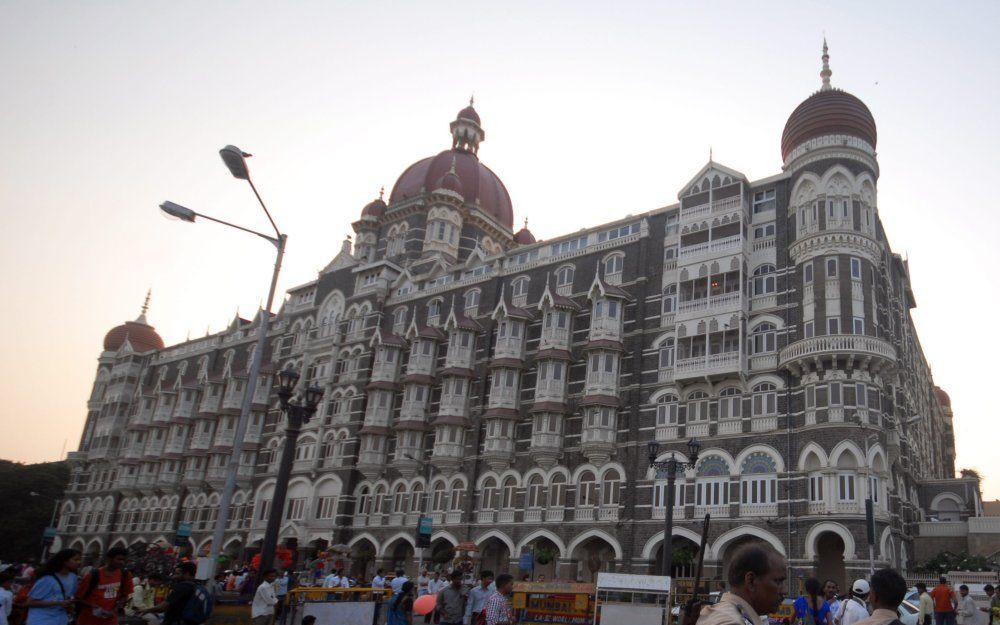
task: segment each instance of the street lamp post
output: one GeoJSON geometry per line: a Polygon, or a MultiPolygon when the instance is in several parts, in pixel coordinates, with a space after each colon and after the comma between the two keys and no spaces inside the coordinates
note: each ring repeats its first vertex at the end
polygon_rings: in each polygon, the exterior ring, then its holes
{"type": "Polygon", "coordinates": [[[294,460],[297,440],[302,427],[316,413],[318,405],[323,395],[323,390],[314,386],[307,388],[304,393],[305,403],[291,401],[296,385],[299,380],[299,374],[289,368],[276,373],[277,388],[276,392],[281,402],[281,408],[287,416],[287,423],[285,431],[285,439],[261,553],[259,572],[267,571],[273,567],[289,480],[294,460]]]}
{"type": "Polygon", "coordinates": [[[663,547],[663,557],[662,576],[670,576],[672,567],[672,538],[673,510],[675,494],[675,481],[678,470],[683,470],[696,465],[701,444],[693,437],[687,444],[689,452],[689,462],[678,461],[672,452],[668,459],[664,461],[656,461],[659,454],[659,444],[656,440],[648,442],[648,451],[650,467],[654,469],[658,478],[664,472],[667,479],[667,490],[664,503],[665,509],[665,528],[663,547]]]}
{"type": "Polygon", "coordinates": [[[288,237],[280,232],[251,179],[245,158],[252,156],[230,144],[220,150],[220,155],[233,176],[238,179],[246,180],[250,185],[274,231],[273,236],[219,219],[208,216],[169,201],[162,203],[159,208],[168,216],[192,223],[199,217],[263,238],[276,247],[276,256],[265,307],[259,314],[258,335],[227,469],[226,480],[222,493],[210,548],[209,564],[205,573],[206,579],[213,579],[229,519],[231,504],[236,487],[246,431],[249,425],[254,397],[266,347],[266,341],[273,302],[288,237]]]}
{"type": "Polygon", "coordinates": [[[874,503],[873,482],[872,478],[873,468],[869,460],[870,442],[873,439],[877,440],[877,434],[868,434],[867,423],[859,417],[857,422],[862,431],[865,442],[865,464],[868,470],[866,489],[867,494],[866,503],[866,525],[869,556],[870,575],[874,574],[875,546],[874,503]]]}
{"type": "MultiPolygon", "coordinates": [[[[29,496],[34,497],[39,497],[49,499],[53,501],[53,510],[48,528],[54,528],[60,500],[57,498],[50,497],[34,491],[29,492],[29,496]]],[[[39,562],[44,564],[50,545],[43,536],[43,545],[39,562]]]]}
{"type": "MultiPolygon", "coordinates": [[[[430,462],[417,460],[415,457],[408,453],[403,453],[404,457],[415,462],[423,464],[426,470],[426,475],[425,480],[426,488],[425,492],[427,497],[427,514],[429,517],[433,504],[433,492],[431,489],[431,482],[433,466],[430,462]]],[[[422,572],[425,547],[418,547],[417,548],[417,575],[420,576],[422,572]]],[[[419,515],[423,516],[424,513],[422,509],[419,515]]],[[[419,534],[417,539],[419,542],[419,534]]]]}

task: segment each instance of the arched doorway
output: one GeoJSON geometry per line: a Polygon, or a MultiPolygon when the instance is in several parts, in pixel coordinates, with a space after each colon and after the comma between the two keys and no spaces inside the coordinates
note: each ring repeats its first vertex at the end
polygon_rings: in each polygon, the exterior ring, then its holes
{"type": "Polygon", "coordinates": [[[532,541],[525,550],[533,554],[534,568],[532,572],[532,579],[537,580],[542,576],[549,582],[557,578],[557,567],[560,554],[560,549],[552,540],[547,537],[543,536],[532,541]]]}
{"type": "MultiPolygon", "coordinates": [[[[686,536],[674,535],[672,539],[672,561],[671,576],[675,578],[694,578],[699,551],[699,545],[686,536]]],[[[663,548],[662,541],[656,552],[654,575],[662,575],[663,567],[663,548]]]]}
{"type": "Polygon", "coordinates": [[[576,578],[585,582],[596,582],[597,572],[602,571],[615,571],[616,553],[614,547],[602,538],[594,536],[585,540],[575,547],[571,555],[572,559],[576,561],[577,565],[576,578]]]}
{"type": "Polygon", "coordinates": [[[479,545],[480,553],[480,570],[490,570],[496,575],[509,572],[511,555],[508,546],[501,540],[495,536],[487,539],[479,545]]]}
{"type": "Polygon", "coordinates": [[[418,573],[414,549],[408,541],[403,538],[399,538],[385,548],[385,555],[392,570],[402,569],[407,572],[408,577],[415,578],[418,573]]]}
{"type": "Polygon", "coordinates": [[[456,555],[454,547],[451,542],[444,538],[439,538],[431,543],[430,554],[430,561],[424,563],[426,569],[433,571],[436,570],[445,573],[451,568],[451,564],[454,560],[456,555]]]}
{"type": "Polygon", "coordinates": [[[834,532],[827,531],[820,534],[816,540],[816,576],[822,579],[831,579],[837,582],[841,588],[848,588],[844,560],[845,545],[841,536],[834,532]]]}
{"type": "Polygon", "coordinates": [[[375,545],[366,538],[364,538],[354,543],[350,548],[349,554],[350,562],[350,567],[349,574],[356,579],[363,579],[367,580],[374,576],[375,563],[377,552],[375,545]]]}

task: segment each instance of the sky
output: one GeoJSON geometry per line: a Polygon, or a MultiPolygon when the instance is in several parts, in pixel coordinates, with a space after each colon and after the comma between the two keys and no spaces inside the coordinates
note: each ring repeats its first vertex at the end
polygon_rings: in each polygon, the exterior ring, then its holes
{"type": "Polygon", "coordinates": [[[168,344],[223,329],[237,312],[250,316],[265,296],[273,258],[267,242],[209,223],[185,224],[160,217],[157,205],[166,199],[253,228],[268,226],[247,185],[230,177],[216,151],[230,143],[254,154],[249,162],[258,188],[290,242],[279,291],[310,280],[336,254],[363,206],[413,162],[451,146],[447,125],[473,94],[487,135],[479,157],[501,176],[512,197],[517,224],[527,217],[537,238],[548,238],[674,203],[682,186],[713,156],[753,180],[781,172],[780,136],[789,112],[818,87],[823,34],[829,40],[833,84],[865,100],[878,123],[879,210],[894,250],[908,257],[918,306],[912,313],[936,380],[953,398],[959,466],[981,471],[986,499],[1000,498],[1000,454],[996,453],[991,396],[1000,335],[987,330],[1000,304],[998,290],[984,285],[980,270],[1000,266],[997,201],[989,191],[1000,127],[994,104],[1000,100],[998,2],[756,2],[260,2],[0,0],[0,215],[3,221],[0,328],[0,458],[29,462],[54,460],[77,447],[103,336],[110,328],[137,316],[147,289],[153,289],[148,318],[168,344]]]}

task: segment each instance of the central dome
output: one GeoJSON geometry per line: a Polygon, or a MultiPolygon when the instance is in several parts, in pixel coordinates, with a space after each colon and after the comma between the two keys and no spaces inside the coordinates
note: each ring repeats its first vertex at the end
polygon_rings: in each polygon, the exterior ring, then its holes
{"type": "Polygon", "coordinates": [[[445,176],[454,168],[453,176],[457,176],[464,202],[477,206],[503,226],[513,229],[513,212],[510,196],[504,184],[492,170],[480,162],[475,152],[483,135],[478,115],[471,105],[460,111],[452,125],[453,147],[438,154],[418,161],[407,168],[396,181],[389,198],[390,205],[434,191],[445,176]]]}
{"type": "Polygon", "coordinates": [[[787,161],[789,155],[795,148],[812,139],[827,135],[846,135],[862,139],[875,148],[877,140],[877,131],[874,117],[866,105],[854,95],[837,89],[829,89],[816,92],[800,104],[788,118],[782,134],[781,150],[783,161],[787,161]]]}

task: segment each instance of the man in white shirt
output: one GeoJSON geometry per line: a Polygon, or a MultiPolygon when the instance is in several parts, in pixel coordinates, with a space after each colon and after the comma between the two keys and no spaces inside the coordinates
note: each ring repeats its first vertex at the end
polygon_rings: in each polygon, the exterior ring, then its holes
{"type": "Polygon", "coordinates": [[[436,595],[441,590],[448,585],[445,581],[441,579],[439,571],[435,571],[428,583],[428,594],[436,595]]]}
{"type": "Polygon", "coordinates": [[[476,625],[480,617],[480,615],[485,609],[485,605],[488,598],[494,591],[490,589],[493,583],[494,577],[492,572],[488,570],[483,570],[480,574],[480,584],[470,590],[466,606],[465,619],[465,625],[476,625]]]}
{"type": "Polygon", "coordinates": [[[275,614],[275,607],[278,601],[273,585],[277,577],[276,571],[272,569],[265,572],[263,576],[263,580],[257,589],[253,600],[251,609],[252,625],[272,625],[275,614]]]}
{"type": "Polygon", "coordinates": [[[969,593],[969,589],[967,585],[963,584],[959,588],[960,596],[957,608],[957,621],[958,625],[975,625],[978,609],[973,599],[969,593]]]}
{"type": "Polygon", "coordinates": [[[323,585],[324,588],[335,588],[340,586],[340,578],[338,570],[334,569],[325,577],[323,585]]]}
{"type": "Polygon", "coordinates": [[[426,569],[421,571],[418,577],[417,582],[417,596],[420,597],[429,593],[428,586],[430,579],[426,569]]]}
{"type": "Polygon", "coordinates": [[[380,568],[376,572],[376,573],[371,582],[371,587],[374,589],[384,589],[385,585],[384,570],[380,568]]]}
{"type": "Polygon", "coordinates": [[[409,581],[403,569],[398,569],[395,576],[391,582],[390,586],[394,594],[400,594],[402,587],[405,582],[409,581]]]}
{"type": "Polygon", "coordinates": [[[855,625],[860,621],[869,617],[869,613],[867,608],[866,601],[871,588],[867,580],[859,579],[853,583],[851,590],[851,596],[842,602],[839,613],[835,619],[835,625],[855,625]]]}

